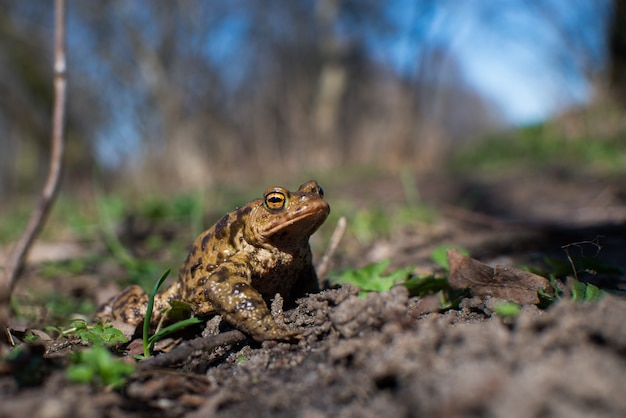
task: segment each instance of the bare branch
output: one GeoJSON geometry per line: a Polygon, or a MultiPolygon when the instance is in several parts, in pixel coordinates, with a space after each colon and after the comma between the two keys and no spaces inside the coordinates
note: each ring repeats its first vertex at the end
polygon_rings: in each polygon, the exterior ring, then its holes
{"type": "Polygon", "coordinates": [[[345,216],[342,216],[338,221],[335,229],[332,235],[327,249],[316,269],[320,286],[323,288],[326,282],[327,276],[330,266],[331,260],[335,253],[345,233],[347,225],[347,221],[345,216]]]}
{"type": "Polygon", "coordinates": [[[166,367],[180,363],[192,356],[194,352],[203,351],[203,352],[210,351],[219,346],[226,345],[232,345],[244,342],[247,338],[244,334],[237,330],[233,330],[215,335],[197,338],[193,340],[187,341],[178,346],[171,351],[160,355],[143,360],[139,363],[141,366],[154,367],[166,367]]]}
{"type": "Polygon", "coordinates": [[[52,144],[48,176],[38,204],[33,212],[25,229],[10,255],[6,265],[6,276],[0,286],[0,326],[5,327],[8,323],[9,302],[14,288],[23,269],[26,256],[31,246],[43,227],[59,189],[61,174],[63,166],[65,116],[66,104],[66,63],[65,40],[65,0],[55,0],[55,26],[54,49],[54,101],[51,140],[52,144]]]}

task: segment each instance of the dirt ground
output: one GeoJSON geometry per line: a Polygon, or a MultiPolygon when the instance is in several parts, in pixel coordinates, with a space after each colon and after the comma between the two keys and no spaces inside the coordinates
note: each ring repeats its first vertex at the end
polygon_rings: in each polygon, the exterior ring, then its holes
{"type": "MultiPolygon", "coordinates": [[[[626,300],[618,294],[626,290],[624,271],[626,256],[626,191],[619,181],[564,178],[538,175],[524,178],[480,179],[453,187],[441,179],[425,179],[421,198],[442,208],[442,220],[432,225],[405,228],[384,239],[377,240],[359,260],[372,260],[391,256],[394,266],[416,265],[426,269],[432,262],[428,259],[434,245],[449,243],[468,248],[474,257],[486,263],[512,265],[540,263],[545,256],[565,257],[563,245],[598,239],[602,247],[597,257],[623,269],[612,274],[583,271],[580,278],[616,292],[596,302],[581,303],[561,300],[545,311],[528,304],[517,317],[504,319],[494,314],[497,299],[466,297],[457,310],[433,311],[432,299],[411,297],[403,287],[358,298],[356,289],[350,286],[328,289],[298,301],[297,308],[283,312],[285,323],[305,329],[305,339],[295,344],[268,342],[259,345],[249,340],[191,354],[184,361],[167,368],[140,367],[121,390],[108,391],[68,382],[61,370],[54,371],[38,387],[19,387],[12,375],[0,376],[0,417],[137,417],[142,416],[237,417],[414,417],[626,417],[626,300]],[[449,204],[469,197],[478,199],[477,212],[460,210],[449,204]]],[[[596,247],[585,243],[571,248],[596,257],[596,247]]],[[[368,190],[394,190],[386,180],[368,190]]],[[[357,264],[356,258],[337,261],[346,265],[357,264]]]]}

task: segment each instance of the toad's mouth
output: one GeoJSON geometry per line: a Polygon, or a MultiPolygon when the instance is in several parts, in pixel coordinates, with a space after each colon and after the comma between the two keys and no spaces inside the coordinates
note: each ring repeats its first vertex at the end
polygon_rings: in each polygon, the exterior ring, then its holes
{"type": "Polygon", "coordinates": [[[288,232],[290,236],[297,233],[300,238],[307,238],[317,230],[323,223],[326,219],[331,209],[325,200],[320,200],[315,202],[311,202],[295,211],[286,213],[270,222],[260,231],[260,235],[267,239],[283,233],[288,232]]]}

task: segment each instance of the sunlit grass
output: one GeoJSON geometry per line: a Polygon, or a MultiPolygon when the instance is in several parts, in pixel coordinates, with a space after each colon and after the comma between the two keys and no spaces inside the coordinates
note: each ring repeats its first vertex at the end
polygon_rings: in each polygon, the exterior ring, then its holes
{"type": "Polygon", "coordinates": [[[575,136],[565,136],[556,126],[541,124],[518,129],[486,138],[457,153],[451,161],[452,170],[457,172],[478,171],[507,171],[527,168],[534,169],[550,167],[562,168],[583,173],[594,173],[604,175],[617,175],[626,172],[626,135],[616,134],[609,137],[575,136]]]}

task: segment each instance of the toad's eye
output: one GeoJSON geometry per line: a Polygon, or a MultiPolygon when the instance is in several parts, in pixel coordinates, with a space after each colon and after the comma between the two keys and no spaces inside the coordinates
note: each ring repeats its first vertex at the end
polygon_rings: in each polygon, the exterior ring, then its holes
{"type": "Polygon", "coordinates": [[[298,191],[308,193],[313,193],[319,195],[322,199],[324,196],[324,192],[321,186],[319,186],[317,182],[313,180],[309,181],[309,182],[302,184],[298,190],[298,191]]]}
{"type": "Polygon", "coordinates": [[[287,199],[285,193],[278,191],[273,191],[266,194],[264,200],[265,205],[269,210],[273,211],[277,211],[282,209],[285,207],[287,199]]]}
{"type": "Polygon", "coordinates": [[[309,193],[313,193],[318,194],[322,199],[324,196],[324,191],[321,186],[320,186],[315,183],[316,184],[311,185],[310,190],[308,190],[309,193]]]}

